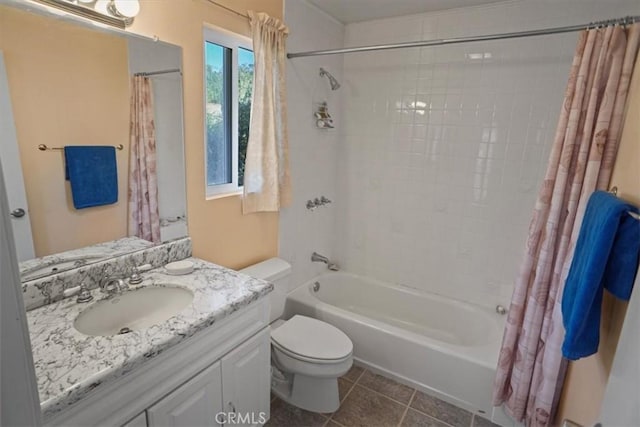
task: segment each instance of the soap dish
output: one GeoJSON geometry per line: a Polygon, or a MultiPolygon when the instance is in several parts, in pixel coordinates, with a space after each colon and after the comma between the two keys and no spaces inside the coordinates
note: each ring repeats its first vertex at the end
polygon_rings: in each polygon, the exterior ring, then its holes
{"type": "Polygon", "coordinates": [[[190,274],[194,269],[194,263],[190,261],[184,260],[182,261],[178,261],[170,263],[165,265],[166,273],[172,275],[183,275],[190,274]]]}

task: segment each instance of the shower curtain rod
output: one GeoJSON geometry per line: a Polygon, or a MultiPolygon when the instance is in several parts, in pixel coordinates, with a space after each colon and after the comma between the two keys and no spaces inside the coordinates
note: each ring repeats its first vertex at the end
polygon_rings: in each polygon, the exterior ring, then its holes
{"type": "Polygon", "coordinates": [[[242,17],[246,19],[250,19],[249,18],[248,14],[243,13],[236,10],[232,8],[226,6],[213,0],[205,0],[212,4],[218,7],[226,10],[238,16],[242,17]]]}
{"type": "Polygon", "coordinates": [[[179,69],[169,69],[167,70],[163,70],[152,72],[140,72],[133,74],[136,76],[150,76],[164,74],[174,73],[178,73],[182,74],[181,70],[179,69]]]}
{"type": "Polygon", "coordinates": [[[395,49],[419,47],[424,47],[455,44],[470,42],[529,37],[554,34],[573,32],[616,25],[629,25],[640,21],[640,16],[627,16],[627,17],[612,19],[586,24],[517,32],[504,33],[476,36],[462,37],[398,43],[345,48],[288,53],[286,57],[290,59],[303,57],[329,55],[395,49]]]}

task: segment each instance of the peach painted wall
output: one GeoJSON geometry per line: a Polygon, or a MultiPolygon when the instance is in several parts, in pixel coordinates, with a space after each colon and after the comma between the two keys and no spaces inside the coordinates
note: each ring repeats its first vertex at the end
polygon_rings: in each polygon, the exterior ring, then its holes
{"type": "MultiPolygon", "coordinates": [[[[203,85],[203,29],[205,25],[213,25],[244,35],[250,35],[250,28],[247,20],[209,3],[205,0],[176,1],[172,0],[141,1],[141,11],[129,31],[151,37],[158,36],[161,40],[178,45],[183,48],[183,64],[186,170],[187,174],[187,210],[190,236],[193,240],[193,248],[195,256],[232,268],[240,268],[261,260],[277,255],[278,240],[278,213],[264,213],[242,216],[240,195],[209,200],[205,199],[203,85]]],[[[227,0],[220,2],[238,11],[254,10],[263,11],[274,17],[283,18],[283,0],[227,0]]]]}
{"type": "Polygon", "coordinates": [[[77,210],[73,208],[69,186],[65,180],[63,154],[59,151],[40,152],[36,147],[40,144],[51,146],[78,145],[128,145],[129,93],[127,45],[125,39],[8,7],[0,7],[0,49],[4,52],[16,129],[31,219],[36,255],[41,256],[126,236],[126,200],[128,161],[127,151],[117,152],[119,189],[119,201],[113,205],[77,210]]]}
{"type": "MultiPolygon", "coordinates": [[[[586,358],[570,363],[557,416],[558,424],[566,418],[586,426],[591,425],[598,419],[606,385],[611,369],[627,306],[626,302],[618,300],[605,292],[601,325],[601,340],[598,353],[586,358]]],[[[618,186],[618,196],[640,206],[640,119],[640,55],[636,62],[629,97],[628,109],[618,154],[611,181],[611,186],[618,186]]]]}

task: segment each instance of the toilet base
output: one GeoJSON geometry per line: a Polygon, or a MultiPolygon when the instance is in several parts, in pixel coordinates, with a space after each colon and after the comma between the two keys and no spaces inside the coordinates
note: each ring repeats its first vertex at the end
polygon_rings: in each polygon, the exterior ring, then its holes
{"type": "Polygon", "coordinates": [[[328,413],[336,411],[340,406],[338,386],[338,382],[337,378],[325,378],[311,377],[300,374],[294,374],[286,373],[287,381],[272,381],[272,393],[284,401],[292,405],[308,411],[320,413],[328,413]]]}

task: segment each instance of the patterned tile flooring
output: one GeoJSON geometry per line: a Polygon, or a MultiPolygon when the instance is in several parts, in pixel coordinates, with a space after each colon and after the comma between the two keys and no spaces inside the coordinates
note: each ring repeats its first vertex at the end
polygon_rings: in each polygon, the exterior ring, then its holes
{"type": "Polygon", "coordinates": [[[307,411],[294,407],[274,396],[271,404],[271,417],[267,425],[273,427],[394,427],[491,427],[496,425],[489,421],[468,411],[377,374],[354,365],[349,372],[339,379],[339,389],[341,406],[336,412],[328,414],[320,414],[307,411]]]}

